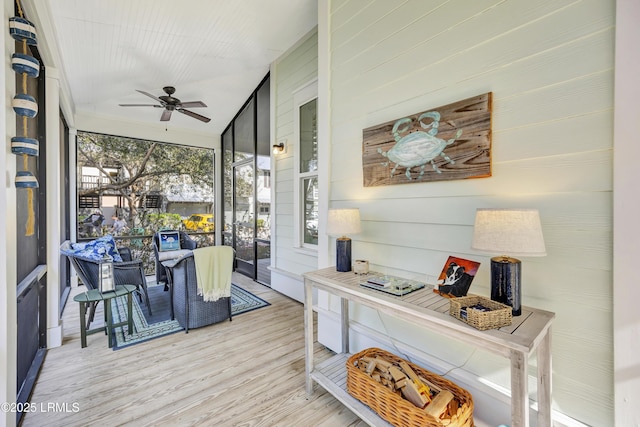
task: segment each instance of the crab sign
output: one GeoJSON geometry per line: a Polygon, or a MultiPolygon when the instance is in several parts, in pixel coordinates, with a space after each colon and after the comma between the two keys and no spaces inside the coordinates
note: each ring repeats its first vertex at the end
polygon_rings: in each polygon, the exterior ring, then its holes
{"type": "Polygon", "coordinates": [[[406,168],[406,177],[411,181],[411,168],[420,166],[419,180],[423,177],[426,164],[430,162],[435,172],[442,173],[433,160],[440,156],[452,165],[456,162],[445,154],[444,149],[455,142],[462,133],[462,129],[458,130],[454,138],[446,140],[437,137],[440,118],[440,113],[436,111],[426,112],[419,116],[418,121],[423,129],[427,132],[421,130],[401,136],[411,128],[412,118],[404,118],[397,120],[393,127],[392,132],[396,143],[389,151],[385,152],[378,148],[378,153],[390,160],[381,164],[387,167],[390,162],[395,164],[391,172],[392,178],[398,166],[406,168]],[[432,119],[425,124],[424,119],[432,119]]]}

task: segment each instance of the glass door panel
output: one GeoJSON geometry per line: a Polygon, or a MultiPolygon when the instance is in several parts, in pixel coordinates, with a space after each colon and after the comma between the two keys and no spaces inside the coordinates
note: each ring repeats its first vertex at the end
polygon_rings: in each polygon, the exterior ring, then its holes
{"type": "Polygon", "coordinates": [[[234,247],[236,251],[236,270],[263,284],[270,285],[270,265],[271,171],[270,104],[270,80],[267,76],[247,101],[236,117],[232,121],[222,135],[224,207],[223,222],[223,243],[234,247]]]}
{"type": "Polygon", "coordinates": [[[223,172],[223,219],[222,223],[223,241],[223,245],[233,246],[233,213],[234,209],[233,202],[233,175],[234,171],[233,166],[233,142],[232,129],[230,128],[223,133],[222,138],[223,158],[222,156],[223,172]]]}
{"type": "Polygon", "coordinates": [[[252,158],[255,150],[254,145],[254,128],[255,124],[254,115],[254,100],[252,99],[238,116],[234,122],[234,161],[238,162],[252,158]]]}
{"type": "Polygon", "coordinates": [[[257,239],[257,270],[256,281],[265,285],[271,286],[271,273],[269,269],[271,255],[270,254],[270,242],[257,239]]]}
{"type": "Polygon", "coordinates": [[[254,278],[255,270],[255,251],[254,247],[255,233],[254,178],[254,169],[253,162],[240,165],[234,166],[235,176],[235,184],[234,211],[235,215],[234,234],[237,264],[237,270],[254,278]]]}
{"type": "Polygon", "coordinates": [[[256,93],[256,130],[257,142],[256,163],[257,167],[256,182],[256,193],[257,205],[256,209],[257,263],[255,280],[267,286],[271,286],[271,272],[268,267],[271,265],[270,254],[271,224],[271,155],[270,120],[270,79],[267,77],[256,93]]]}
{"type": "Polygon", "coordinates": [[[257,156],[258,164],[256,185],[257,199],[257,219],[256,223],[257,231],[257,238],[264,240],[269,241],[271,236],[270,220],[271,218],[271,181],[270,158],[269,156],[257,156]]]}
{"type": "Polygon", "coordinates": [[[270,265],[270,250],[271,228],[270,224],[271,216],[271,156],[257,155],[256,193],[257,206],[256,210],[257,266],[256,280],[261,283],[270,286],[270,272],[268,268],[270,265]]]}

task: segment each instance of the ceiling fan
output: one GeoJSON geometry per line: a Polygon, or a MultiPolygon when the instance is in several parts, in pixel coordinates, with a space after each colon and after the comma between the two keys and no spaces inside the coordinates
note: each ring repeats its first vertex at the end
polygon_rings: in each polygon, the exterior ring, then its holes
{"type": "Polygon", "coordinates": [[[141,93],[159,102],[162,105],[152,104],[120,104],[118,105],[127,107],[134,106],[149,106],[157,108],[165,108],[159,121],[169,121],[173,111],[177,111],[186,115],[197,119],[206,123],[211,119],[186,109],[187,108],[207,107],[207,105],[200,101],[182,102],[179,99],[172,96],[175,92],[175,88],[171,86],[167,86],[162,89],[168,95],[164,95],[157,97],[147,92],[135,89],[141,93]]]}

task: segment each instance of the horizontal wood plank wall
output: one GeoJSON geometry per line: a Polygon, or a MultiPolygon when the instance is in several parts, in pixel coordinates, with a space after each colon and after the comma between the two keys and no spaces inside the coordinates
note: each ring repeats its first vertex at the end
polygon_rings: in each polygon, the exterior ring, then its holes
{"type": "Polygon", "coordinates": [[[286,152],[276,156],[275,172],[276,188],[276,204],[275,208],[276,224],[276,268],[297,275],[317,268],[317,255],[294,249],[294,197],[293,193],[294,161],[294,154],[297,149],[294,139],[294,120],[293,97],[294,92],[318,77],[318,65],[317,32],[311,34],[297,46],[278,60],[275,65],[276,102],[275,123],[276,134],[275,141],[286,140],[286,152]]]}
{"type": "MultiPolygon", "coordinates": [[[[360,207],[363,232],[353,237],[353,257],[369,260],[373,268],[414,278],[438,274],[449,254],[483,262],[470,292],[489,295],[489,256],[470,249],[475,210],[481,207],[527,207],[540,209],[548,256],[541,258],[523,258],[523,303],[558,313],[553,329],[553,408],[588,425],[613,425],[612,279],[612,131],[614,25],[614,1],[500,0],[402,1],[376,0],[368,1],[332,2],[330,15],[331,161],[330,207],[360,207]],[[380,123],[487,92],[493,93],[492,138],[492,178],[363,188],[362,155],[362,130],[380,123]]],[[[435,337],[401,324],[361,308],[351,311],[358,321],[392,332],[395,337],[455,366],[459,366],[509,388],[507,364],[461,344],[435,337]]]]}

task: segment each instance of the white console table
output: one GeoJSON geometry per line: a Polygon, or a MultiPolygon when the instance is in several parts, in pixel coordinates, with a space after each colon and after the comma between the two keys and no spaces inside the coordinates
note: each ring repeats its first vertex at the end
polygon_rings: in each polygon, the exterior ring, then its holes
{"type": "Polygon", "coordinates": [[[551,427],[551,363],[550,332],[555,313],[522,306],[522,315],[514,318],[511,326],[481,332],[449,315],[449,300],[436,294],[428,287],[400,297],[358,286],[362,278],[352,272],[340,273],[332,267],[304,274],[305,291],[304,308],[305,336],[306,390],[310,396],[313,392],[313,380],[320,385],[371,426],[386,426],[390,425],[368,407],[349,395],[346,389],[346,362],[349,357],[349,301],[359,303],[433,331],[476,346],[510,359],[511,365],[511,391],[512,427],[529,427],[528,369],[528,358],[535,350],[537,362],[538,427],[551,427]],[[342,352],[316,366],[313,359],[314,333],[312,297],[313,287],[341,297],[341,320],[342,352]]]}

